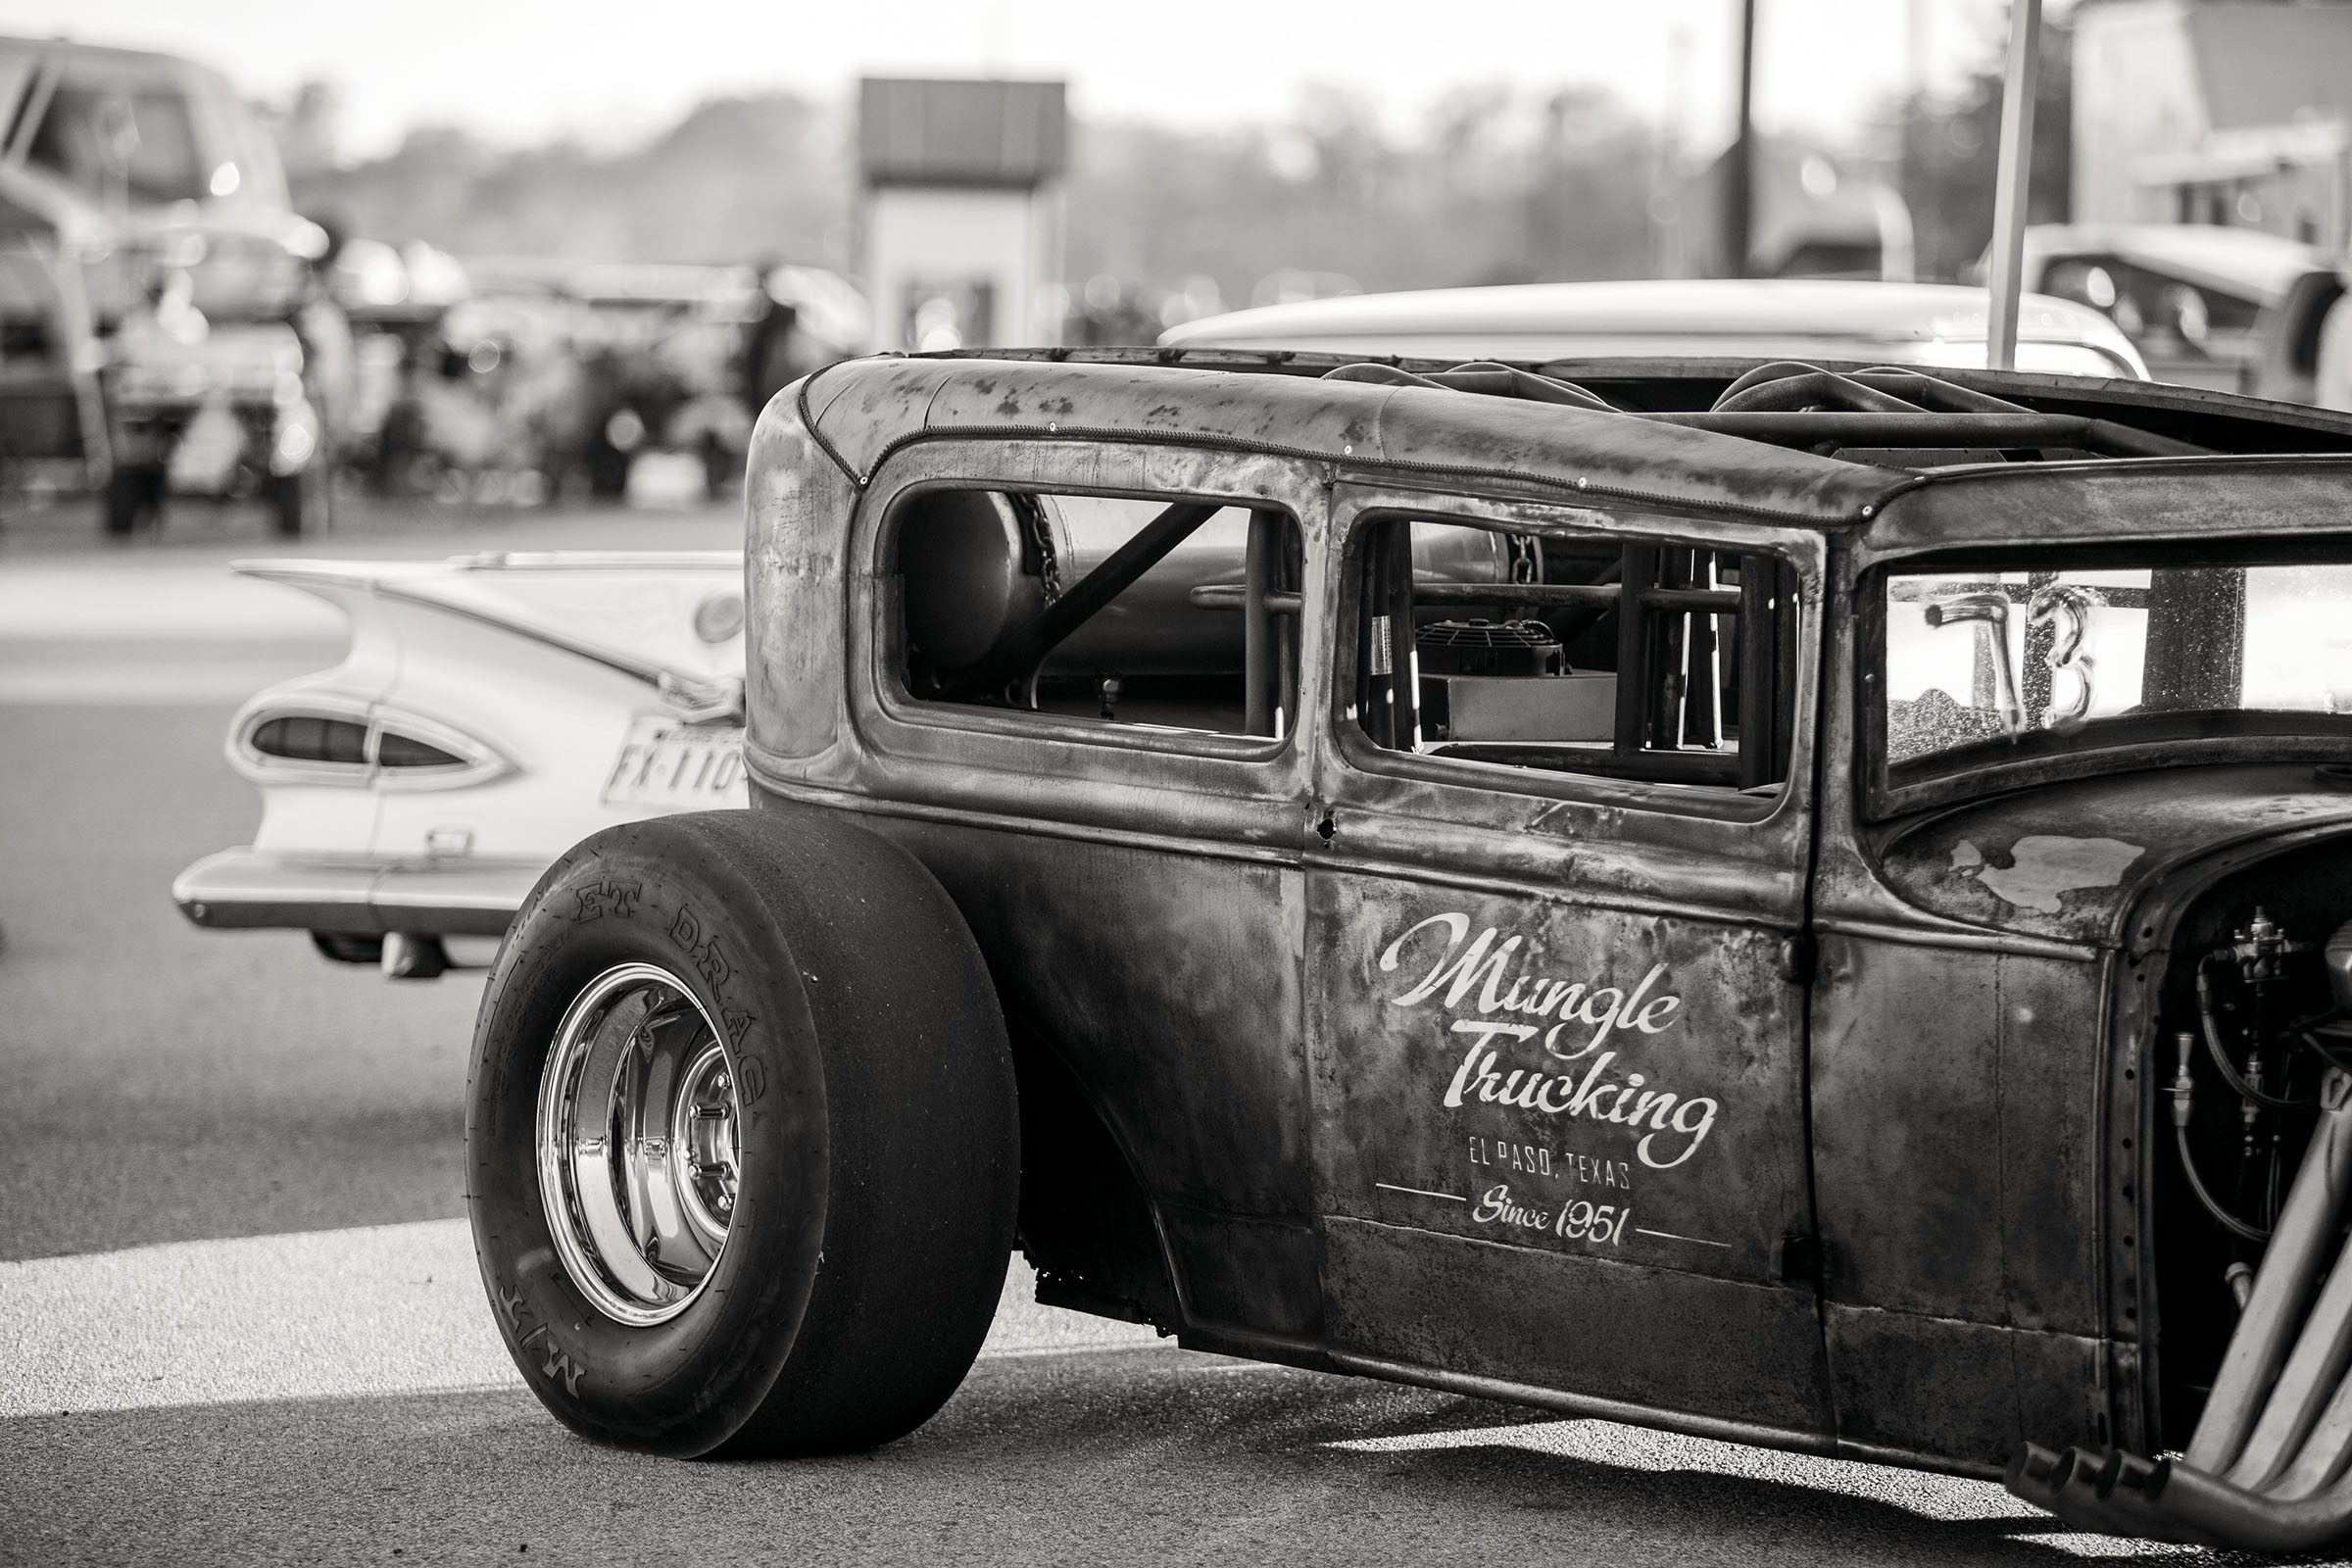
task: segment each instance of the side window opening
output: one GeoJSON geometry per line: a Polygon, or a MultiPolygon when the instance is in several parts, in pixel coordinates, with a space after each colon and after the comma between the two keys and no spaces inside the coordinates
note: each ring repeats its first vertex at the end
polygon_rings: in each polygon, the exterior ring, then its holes
{"type": "Polygon", "coordinates": [[[1352,719],[1382,748],[1515,767],[1764,792],[1778,787],[1788,772],[1797,650],[1794,570],[1775,557],[1674,544],[1481,528],[1409,517],[1372,522],[1363,538],[1352,719]]]}
{"type": "Polygon", "coordinates": [[[902,678],[913,698],[1072,719],[1278,739],[1295,727],[1299,669],[1298,616],[1305,566],[1301,531],[1288,512],[1174,498],[1145,499],[1002,490],[945,489],[920,492],[898,505],[895,533],[902,678]]]}

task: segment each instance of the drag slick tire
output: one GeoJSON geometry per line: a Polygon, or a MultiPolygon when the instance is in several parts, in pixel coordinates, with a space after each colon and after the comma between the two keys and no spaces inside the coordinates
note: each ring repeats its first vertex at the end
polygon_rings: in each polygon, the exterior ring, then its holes
{"type": "Polygon", "coordinates": [[[1013,1236],[1019,1173],[1017,1105],[1003,1019],[979,952],[947,894],[909,855],[843,819],[788,807],[672,816],[613,827],[583,842],[549,870],[520,911],[488,980],[476,1029],[467,1121],[469,1209],[478,1259],[499,1329],[526,1380],[555,1416],[588,1438],[670,1455],[816,1453],[870,1447],[912,1431],[949,1398],[972,1363],[997,1308],[1013,1236]]]}

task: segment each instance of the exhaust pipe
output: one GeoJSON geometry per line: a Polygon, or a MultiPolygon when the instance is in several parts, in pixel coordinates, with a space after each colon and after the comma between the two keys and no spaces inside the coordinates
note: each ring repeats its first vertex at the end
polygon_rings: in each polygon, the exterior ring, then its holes
{"type": "Polygon", "coordinates": [[[428,933],[392,932],[385,935],[380,959],[381,972],[389,979],[422,980],[438,978],[450,967],[447,953],[439,936],[428,933]]]}
{"type": "MultiPolygon", "coordinates": [[[[2009,1492],[2081,1527],[2116,1534],[2274,1552],[2310,1551],[2352,1536],[2352,1246],[2347,1245],[2348,1197],[2352,1197],[2352,1073],[2331,1063],[2321,1080],[2319,1121],[2260,1264],[2211,1395],[2186,1451],[2177,1458],[2147,1459],[2116,1449],[2056,1451],[2029,1442],[2012,1458],[2005,1477],[2009,1492]]],[[[2327,965],[2341,1015],[2352,1016],[2352,922],[2328,943],[2327,965]]]]}

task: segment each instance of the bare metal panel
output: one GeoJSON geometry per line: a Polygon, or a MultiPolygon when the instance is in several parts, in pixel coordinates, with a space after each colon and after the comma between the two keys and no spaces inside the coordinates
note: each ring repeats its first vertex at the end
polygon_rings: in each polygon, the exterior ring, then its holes
{"type": "Polygon", "coordinates": [[[1830,1262],[1825,1291],[1837,1302],[1989,1324],[2090,1334],[2100,1328],[2097,1250],[2098,1099],[2103,1059],[2096,968],[2063,959],[1984,952],[1958,961],[1951,949],[1831,934],[1823,939],[1813,1004],[1812,1064],[1816,1200],[1830,1262]]]}
{"type": "Polygon", "coordinates": [[[2029,1440],[2106,1441],[2098,1398],[2100,1344],[2091,1337],[2032,1332],[1832,1302],[1824,1307],[1829,1355],[1835,1375],[1839,1443],[1873,1455],[1935,1459],[1943,1467],[1990,1477],[2018,1444],[2029,1440]]]}
{"type": "Polygon", "coordinates": [[[1338,1218],[1325,1223],[1333,1342],[1397,1361],[1749,1424],[1791,1438],[1828,1432],[1831,1420],[1819,1380],[1820,1337],[1810,1295],[1750,1282],[1672,1279],[1639,1265],[1590,1263],[1473,1240],[1436,1237],[1371,1222],[1338,1218]]]}
{"type": "Polygon", "coordinates": [[[2056,784],[1937,814],[1904,834],[1884,853],[1883,872],[1893,889],[1925,909],[1974,923],[2079,942],[2122,943],[2122,920],[2146,891],[2186,863],[2230,843],[2352,821],[2352,792],[2320,783],[2310,764],[2274,764],[2150,772],[2056,784]],[[2112,847],[2097,855],[2082,854],[2082,846],[2112,847]]]}

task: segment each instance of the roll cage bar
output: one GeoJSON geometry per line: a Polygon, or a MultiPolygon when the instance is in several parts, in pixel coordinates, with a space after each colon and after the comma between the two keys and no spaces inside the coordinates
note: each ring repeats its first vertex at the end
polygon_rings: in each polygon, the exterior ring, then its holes
{"type": "Polygon", "coordinates": [[[2274,453],[2352,453],[2352,416],[2319,409],[2157,383],[1956,368],[1713,359],[1552,361],[1537,364],[1206,348],[1119,349],[962,350],[924,358],[1163,367],[1324,378],[1462,392],[1624,415],[1880,466],[1922,468],[1967,463],[2030,462],[2086,458],[2169,458],[2274,453]]]}

